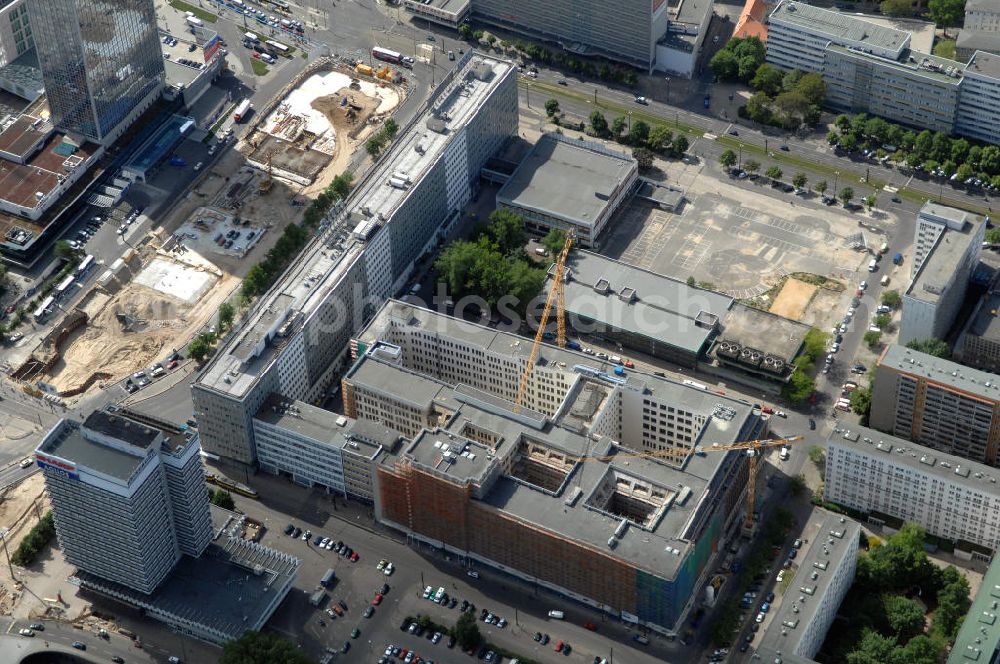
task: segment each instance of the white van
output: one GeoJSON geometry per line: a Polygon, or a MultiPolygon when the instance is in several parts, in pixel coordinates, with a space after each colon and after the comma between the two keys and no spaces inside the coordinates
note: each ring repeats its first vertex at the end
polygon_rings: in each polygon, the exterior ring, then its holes
{"type": "Polygon", "coordinates": [[[872,258],[868,266],[868,272],[872,272],[876,271],[877,267],[877,260],[872,258]]]}
{"type": "Polygon", "coordinates": [[[789,459],[790,454],[790,450],[787,446],[783,446],[780,451],[779,456],[780,460],[784,461],[789,459]]]}
{"type": "Polygon", "coordinates": [[[548,617],[554,619],[560,620],[564,619],[564,612],[556,610],[550,610],[548,613],[548,617]]]}
{"type": "Polygon", "coordinates": [[[880,281],[881,286],[885,286],[889,284],[890,279],[888,275],[884,275],[880,281]]]}

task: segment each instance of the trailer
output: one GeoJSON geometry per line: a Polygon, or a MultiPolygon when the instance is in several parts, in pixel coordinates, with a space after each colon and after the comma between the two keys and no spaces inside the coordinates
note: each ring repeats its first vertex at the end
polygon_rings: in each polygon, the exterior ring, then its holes
{"type": "Polygon", "coordinates": [[[248,115],[251,107],[249,100],[245,99],[239,103],[234,111],[233,118],[236,123],[243,122],[248,115]]]}
{"type": "Polygon", "coordinates": [[[398,52],[377,46],[372,49],[371,54],[373,58],[398,64],[403,61],[403,56],[398,52]]]}

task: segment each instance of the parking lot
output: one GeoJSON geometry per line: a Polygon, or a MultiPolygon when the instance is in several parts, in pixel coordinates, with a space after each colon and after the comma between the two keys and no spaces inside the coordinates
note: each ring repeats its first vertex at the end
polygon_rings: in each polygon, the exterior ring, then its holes
{"type": "Polygon", "coordinates": [[[839,208],[823,206],[817,197],[807,198],[786,193],[766,185],[746,185],[708,177],[693,177],[688,165],[683,174],[686,201],[678,214],[663,211],[645,202],[637,201],[620,211],[611,224],[612,230],[603,241],[603,253],[649,270],[684,280],[693,276],[698,282],[708,282],[739,299],[752,298],[768,290],[784,275],[794,272],[805,272],[845,279],[862,268],[866,255],[851,248],[862,229],[871,242],[881,243],[882,239],[859,226],[860,215],[849,215],[839,208]]]}
{"type": "Polygon", "coordinates": [[[402,535],[380,529],[372,523],[369,506],[338,497],[335,503],[318,491],[308,491],[283,479],[262,474],[248,479],[261,496],[261,502],[235,496],[238,508],[265,524],[263,544],[296,555],[303,560],[295,587],[267,626],[300,644],[304,650],[320,659],[327,648],[337,653],[335,662],[376,662],[389,644],[417,652],[421,657],[439,662],[465,661],[457,646],[449,650],[447,636],[432,644],[433,631],[420,636],[399,630],[404,618],[421,614],[429,616],[435,623],[450,626],[458,619],[463,599],[475,605],[477,619],[483,608],[506,620],[504,627],[477,621],[485,640],[541,662],[593,662],[595,656],[608,658],[613,647],[619,660],[642,664],[660,661],[626,639],[620,641],[607,638],[618,626],[603,622],[599,615],[536,588],[532,591],[487,569],[476,568],[479,578],[470,577],[453,557],[442,556],[439,550],[407,544],[402,535]],[[346,543],[359,556],[356,562],[325,548],[283,534],[289,523],[318,535],[346,543]],[[326,591],[327,599],[317,608],[308,602],[328,568],[336,570],[337,582],[326,591]],[[425,587],[441,588],[456,600],[454,607],[432,603],[423,597],[425,587]],[[381,558],[393,563],[395,569],[389,577],[376,568],[381,558]],[[558,608],[566,611],[566,620],[549,619],[547,611],[558,608]],[[385,582],[390,590],[376,607],[371,604],[385,582]],[[559,640],[572,645],[568,656],[553,650],[559,640]],[[549,642],[544,645],[532,639],[537,631],[549,635],[549,642]],[[344,616],[330,617],[325,609],[340,606],[344,616]],[[348,654],[340,654],[345,642],[351,643],[348,654]],[[370,619],[363,615],[369,606],[373,608],[370,619]],[[598,633],[584,627],[589,622],[598,633]],[[354,628],[359,630],[356,639],[351,636],[354,628]]]}

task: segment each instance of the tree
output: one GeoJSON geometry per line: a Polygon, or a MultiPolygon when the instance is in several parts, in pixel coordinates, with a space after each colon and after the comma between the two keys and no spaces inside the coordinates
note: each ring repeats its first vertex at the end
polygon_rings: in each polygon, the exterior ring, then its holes
{"type": "Polygon", "coordinates": [[[202,333],[192,340],[188,347],[188,352],[190,356],[200,363],[208,356],[212,349],[211,344],[210,337],[206,336],[206,333],[202,333]]]}
{"type": "Polygon", "coordinates": [[[650,130],[649,124],[641,120],[637,120],[632,123],[631,129],[628,134],[628,143],[635,146],[640,146],[645,145],[648,139],[650,130]]]}
{"type": "Polygon", "coordinates": [[[778,166],[772,165],[765,170],[765,176],[774,181],[779,181],[783,174],[783,171],[778,166]]]}
{"type": "Polygon", "coordinates": [[[246,631],[239,639],[226,643],[224,648],[218,664],[286,664],[307,664],[313,661],[300,650],[297,645],[275,634],[252,631],[246,631]]]}
{"type": "Polygon", "coordinates": [[[898,642],[904,643],[921,631],[924,625],[924,609],[914,601],[902,596],[889,594],[883,597],[883,606],[886,619],[898,642]]]}
{"type": "Polygon", "coordinates": [[[640,147],[635,147],[632,152],[632,157],[636,159],[639,171],[647,171],[653,167],[654,155],[648,148],[640,147]]]}
{"type": "Polygon", "coordinates": [[[539,241],[544,246],[551,256],[557,256],[562,249],[565,242],[566,233],[563,229],[553,228],[539,241]]]}
{"type": "Polygon", "coordinates": [[[498,209],[490,214],[487,234],[496,244],[502,254],[509,255],[516,251],[522,250],[527,240],[523,217],[507,209],[498,209]]]}
{"type": "Polygon", "coordinates": [[[863,338],[865,343],[871,348],[873,349],[879,345],[881,337],[881,332],[872,331],[870,330],[865,333],[863,338]]]}
{"type": "Polygon", "coordinates": [[[795,89],[799,82],[805,74],[804,70],[794,69],[785,74],[782,81],[782,90],[787,92],[795,89]]]}
{"type": "Polygon", "coordinates": [[[759,66],[750,82],[750,86],[756,90],[759,90],[772,97],[778,94],[782,90],[785,74],[779,69],[770,64],[764,63],[759,66]]]}
{"type": "Polygon", "coordinates": [[[964,182],[968,179],[974,176],[974,169],[969,163],[963,163],[959,165],[955,173],[959,181],[964,182]]]}
{"type": "Polygon", "coordinates": [[[790,401],[797,404],[806,401],[815,391],[815,381],[799,368],[796,368],[793,372],[788,383],[782,389],[783,396],[790,401]]]}
{"type": "Polygon", "coordinates": [[[928,0],[927,7],[932,20],[941,27],[959,26],[964,18],[965,0],[928,0]]]}
{"type": "Polygon", "coordinates": [[[209,489],[210,502],[218,507],[229,510],[235,510],[235,504],[231,494],[228,492],[220,489],[216,490],[209,489]]]}
{"type": "Polygon", "coordinates": [[[866,196],[863,200],[863,204],[870,210],[875,207],[877,202],[877,195],[873,193],[866,196]]]}
{"type": "Polygon", "coordinates": [[[651,128],[647,141],[647,145],[650,149],[658,152],[669,146],[673,140],[673,132],[663,125],[656,125],[651,128]]]}
{"type": "Polygon", "coordinates": [[[869,628],[865,628],[856,648],[848,653],[846,659],[847,664],[883,664],[891,661],[891,655],[896,645],[895,640],[890,637],[884,636],[869,628]]]}
{"type": "Polygon", "coordinates": [[[724,48],[716,53],[710,60],[709,67],[713,74],[721,81],[732,81],[737,78],[738,70],[738,62],[734,53],[730,50],[724,48]]]}
{"type": "Polygon", "coordinates": [[[686,136],[682,133],[677,135],[674,139],[670,149],[671,156],[675,158],[680,158],[684,156],[689,147],[689,142],[686,136]]]}
{"type": "Polygon", "coordinates": [[[891,317],[887,314],[878,314],[874,320],[874,324],[881,329],[888,327],[891,322],[891,317]]]}
{"type": "Polygon", "coordinates": [[[371,157],[376,158],[378,157],[384,147],[385,139],[381,133],[376,133],[368,138],[365,144],[365,148],[367,152],[371,157]]]}
{"type": "Polygon", "coordinates": [[[944,341],[934,338],[920,340],[912,340],[906,344],[907,348],[915,350],[937,357],[945,359],[950,358],[951,354],[950,348],[944,341]]]}
{"type": "Polygon", "coordinates": [[[1000,227],[993,227],[995,228],[990,228],[985,231],[985,241],[990,244],[1000,244],[1000,227]]]}
{"type": "Polygon", "coordinates": [[[812,105],[806,97],[798,91],[780,93],[774,100],[771,106],[772,110],[780,117],[782,124],[788,128],[794,128],[805,122],[810,113],[812,105]]]}
{"type": "Polygon", "coordinates": [[[550,98],[545,102],[544,106],[547,116],[552,117],[558,113],[560,109],[559,103],[555,98],[550,98]]]}
{"type": "Polygon", "coordinates": [[[235,307],[229,302],[224,302],[219,306],[218,313],[218,328],[220,332],[229,329],[233,322],[235,315],[235,307]]]}
{"type": "Polygon", "coordinates": [[[854,193],[853,189],[849,187],[844,187],[841,191],[838,196],[839,200],[843,203],[844,207],[848,207],[848,206],[854,197],[854,193]]]}
{"type": "Polygon", "coordinates": [[[805,174],[800,172],[793,176],[792,181],[793,186],[799,189],[803,189],[806,185],[807,181],[807,178],[805,174]]]}
{"type": "MultiPolygon", "coordinates": [[[[720,165],[727,170],[733,167],[737,162],[737,155],[733,150],[728,149],[720,155],[719,161],[720,165]]],[[[1000,229],[995,229],[999,231],[1000,229]]]]}
{"type": "Polygon", "coordinates": [[[942,660],[945,647],[944,643],[922,634],[918,634],[912,638],[901,648],[897,648],[891,664],[937,664],[942,660]]]}
{"type": "Polygon", "coordinates": [[[763,92],[757,92],[748,100],[745,107],[747,115],[753,121],[766,124],[770,121],[771,115],[770,107],[771,99],[763,92]]]}
{"type": "Polygon", "coordinates": [[[54,246],[53,253],[58,258],[67,261],[73,260],[76,255],[76,250],[72,249],[67,240],[58,240],[54,246]]]}
{"type": "Polygon", "coordinates": [[[589,120],[591,129],[594,135],[599,136],[603,136],[607,134],[608,130],[608,123],[604,115],[599,111],[595,110],[590,115],[589,120]]]}
{"type": "Polygon", "coordinates": [[[744,162],[743,169],[747,172],[753,174],[760,170],[761,164],[755,160],[749,159],[744,162]]]}
{"type": "Polygon", "coordinates": [[[825,193],[828,187],[828,184],[826,180],[820,180],[815,186],[816,191],[822,195],[825,193]]]}
{"type": "Polygon", "coordinates": [[[620,138],[626,127],[627,123],[625,116],[618,116],[612,121],[611,130],[611,134],[616,140],[620,138]]]}
{"type": "MultiPolygon", "coordinates": [[[[858,388],[851,392],[849,399],[851,408],[854,413],[862,416],[862,420],[866,423],[870,414],[871,404],[871,388],[858,388]]],[[[868,334],[872,334],[870,331],[868,334]]]]}
{"type": "Polygon", "coordinates": [[[912,6],[911,0],[883,0],[879,8],[882,14],[895,17],[908,16],[913,16],[915,12],[912,6]]]}
{"type": "Polygon", "coordinates": [[[882,304],[890,307],[896,309],[900,307],[902,303],[901,295],[895,290],[883,291],[881,299],[882,304]]]}
{"type": "Polygon", "coordinates": [[[451,631],[451,634],[463,649],[468,649],[476,647],[481,643],[482,639],[477,623],[475,615],[469,612],[465,612],[459,617],[451,631]]]}
{"type": "Polygon", "coordinates": [[[473,35],[473,30],[468,23],[463,23],[459,26],[458,31],[461,39],[468,41],[472,39],[473,35]]]}
{"type": "MultiPolygon", "coordinates": [[[[457,241],[450,244],[443,249],[435,263],[435,269],[447,286],[450,292],[456,297],[462,296],[472,288],[471,277],[472,269],[478,255],[484,248],[478,242],[462,241],[457,241]]],[[[485,246],[488,250],[488,240],[485,246]]]]}

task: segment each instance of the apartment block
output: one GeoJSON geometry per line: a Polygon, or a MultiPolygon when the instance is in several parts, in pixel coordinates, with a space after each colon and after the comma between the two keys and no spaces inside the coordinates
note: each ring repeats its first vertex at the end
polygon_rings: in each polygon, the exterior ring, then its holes
{"type": "Polygon", "coordinates": [[[1000,475],[996,468],[920,445],[864,427],[850,425],[836,428],[828,438],[824,493],[826,500],[866,513],[875,520],[888,517],[920,525],[933,535],[954,542],[966,542],[995,551],[1000,543],[1000,475]]]}
{"type": "Polygon", "coordinates": [[[1000,622],[994,619],[996,608],[1000,603],[1000,558],[995,557],[983,577],[978,590],[962,624],[947,659],[947,664],[967,664],[971,662],[995,662],[1000,660],[1000,622]]]}
{"type": "MultiPolygon", "coordinates": [[[[978,51],[973,54],[966,67],[961,89],[956,118],[955,133],[993,144],[1000,144],[1000,118],[996,112],[1000,102],[1000,55],[982,51],[978,51]]],[[[997,43],[993,49],[1000,53],[1000,31],[993,36],[997,43]]]]}
{"type": "Polygon", "coordinates": [[[1000,131],[999,120],[988,112],[990,101],[1000,96],[997,68],[988,53],[974,53],[968,65],[910,49],[911,36],[908,32],[882,26],[849,13],[816,7],[794,0],[783,0],[768,17],[767,61],[781,68],[820,73],[827,86],[827,105],[835,110],[854,113],[868,113],[917,128],[952,133],[995,142],[1000,131]]]}
{"type": "Polygon", "coordinates": [[[874,385],[870,421],[873,428],[943,452],[993,466],[998,465],[998,445],[1000,441],[1000,382],[996,375],[974,369],[894,344],[887,347],[878,361],[877,378],[874,385]]]}
{"type": "Polygon", "coordinates": [[[651,70],[656,62],[656,44],[668,32],[668,0],[627,0],[610,11],[606,3],[596,0],[557,0],[541,3],[530,0],[471,0],[472,17],[478,21],[523,34],[529,37],[559,44],[562,48],[571,53],[586,56],[597,56],[651,70]]]}
{"type": "Polygon", "coordinates": [[[905,344],[913,340],[944,339],[953,325],[964,300],[972,274],[978,262],[986,227],[985,218],[929,202],[924,205],[918,217],[916,229],[914,264],[910,283],[903,294],[903,304],[898,343],[905,344]]]}
{"type": "Polygon", "coordinates": [[[523,216],[527,231],[545,236],[552,228],[575,232],[578,247],[599,248],[599,237],[618,208],[634,193],[638,178],[638,166],[636,160],[630,156],[587,141],[572,140],[557,134],[543,134],[496,195],[497,207],[510,210],[523,216]]]}
{"type": "Polygon", "coordinates": [[[376,468],[376,516],[381,522],[450,552],[467,563],[493,566],[620,618],[666,634],[676,634],[729,539],[738,536],[746,484],[746,457],[736,452],[708,451],[711,443],[724,444],[764,435],[766,424],[748,403],[655,376],[629,371],[625,376],[613,374],[611,365],[583,354],[544,344],[531,374],[522,407],[513,405],[530,350],[530,340],[391,300],[352,344],[358,360],[343,379],[345,409],[349,415],[408,433],[397,453],[380,456],[376,468]]]}
{"type": "Polygon", "coordinates": [[[35,451],[36,462],[43,470],[52,503],[58,540],[68,562],[85,572],[149,595],[155,590],[184,555],[198,557],[213,538],[207,497],[197,435],[160,430],[116,414],[96,410],[82,424],[62,418],[45,436],[35,451]]]}
{"type": "Polygon", "coordinates": [[[478,187],[480,169],[517,132],[516,70],[510,63],[469,51],[441,83],[408,125],[402,128],[390,149],[336,211],[329,230],[309,246],[227,339],[202,370],[191,390],[205,450],[238,462],[253,463],[256,457],[252,419],[273,392],[292,400],[313,401],[328,390],[343,367],[350,339],[390,296],[402,290],[418,257],[438,240],[438,233],[456,221],[478,187]],[[348,235],[345,241],[336,240],[338,232],[348,235]]]}
{"type": "Polygon", "coordinates": [[[827,513],[814,534],[810,534],[808,547],[797,560],[798,568],[780,606],[775,611],[769,627],[760,638],[756,651],[762,661],[798,664],[811,661],[820,648],[844,598],[854,581],[859,543],[860,525],[849,518],[827,513]]]}
{"type": "Polygon", "coordinates": [[[301,486],[323,488],[328,492],[372,502],[374,498],[372,474],[374,462],[383,451],[394,452],[400,439],[400,433],[367,422],[354,420],[299,401],[288,400],[279,395],[271,395],[254,418],[254,432],[260,469],[276,475],[285,475],[301,486]]]}

